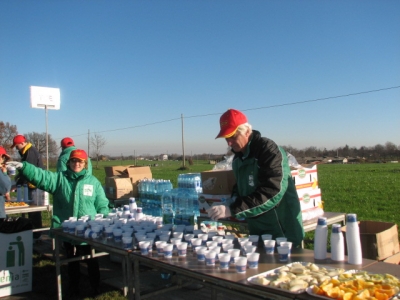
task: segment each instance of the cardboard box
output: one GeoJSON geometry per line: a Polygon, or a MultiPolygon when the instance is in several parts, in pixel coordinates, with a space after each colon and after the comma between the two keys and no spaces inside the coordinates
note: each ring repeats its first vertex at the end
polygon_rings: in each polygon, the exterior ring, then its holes
{"type": "Polygon", "coordinates": [[[200,216],[208,217],[208,215],[207,211],[214,203],[218,203],[225,204],[228,198],[229,199],[230,198],[230,194],[222,195],[215,195],[200,193],[198,197],[200,216]]]}
{"type": "Polygon", "coordinates": [[[233,170],[213,170],[201,172],[202,188],[204,194],[219,195],[224,195],[231,194],[233,186],[236,184],[236,180],[234,176],[233,170]]]}
{"type": "Polygon", "coordinates": [[[127,167],[126,167],[121,176],[122,177],[132,178],[131,179],[132,182],[136,182],[139,180],[147,178],[148,179],[152,179],[152,173],[150,167],[146,166],[141,167],[133,166],[129,166],[127,167]]]}
{"type": "Polygon", "coordinates": [[[125,170],[129,167],[132,167],[129,165],[125,166],[108,166],[104,167],[106,175],[106,177],[121,176],[123,175],[125,170]]]}
{"type": "Polygon", "coordinates": [[[396,253],[396,254],[385,259],[383,262],[388,263],[400,265],[400,252],[396,253]]]}
{"type": "Polygon", "coordinates": [[[321,196],[321,191],[320,189],[316,189],[308,188],[309,189],[305,189],[297,190],[301,206],[301,210],[303,211],[311,208],[318,207],[323,207],[321,196]]]}
{"type": "Polygon", "coordinates": [[[292,169],[291,172],[292,177],[295,183],[297,191],[298,190],[307,188],[311,188],[315,189],[318,188],[318,180],[317,169],[317,165],[313,165],[312,167],[305,167],[298,169],[292,169]]]}
{"type": "Polygon", "coordinates": [[[0,247],[0,297],[32,291],[32,247],[33,243],[32,238],[32,231],[30,230],[9,234],[0,233],[1,246],[0,247]]]}
{"type": "MultiPolygon", "coordinates": [[[[399,252],[398,228],[396,223],[372,221],[360,221],[359,223],[362,254],[363,258],[378,260],[383,260],[399,252]]],[[[342,229],[345,236],[346,227],[345,225],[342,229]]]]}
{"type": "Polygon", "coordinates": [[[112,177],[106,177],[105,180],[105,192],[107,197],[113,199],[120,199],[125,198],[134,197],[133,192],[133,188],[132,183],[130,178],[123,178],[116,176],[112,177]]]}

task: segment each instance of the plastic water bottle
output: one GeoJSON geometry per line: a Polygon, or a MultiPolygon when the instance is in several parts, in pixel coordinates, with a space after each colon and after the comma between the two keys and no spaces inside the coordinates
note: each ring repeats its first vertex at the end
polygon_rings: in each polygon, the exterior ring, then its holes
{"type": "Polygon", "coordinates": [[[21,185],[17,185],[17,201],[20,202],[22,198],[22,196],[21,185]]]}
{"type": "Polygon", "coordinates": [[[178,207],[180,218],[181,216],[181,224],[186,225],[190,225],[191,223],[191,218],[193,215],[193,197],[191,197],[191,189],[183,188],[178,193],[178,203],[179,207],[178,207]]]}
{"type": "Polygon", "coordinates": [[[314,244],[314,258],[317,259],[326,259],[327,255],[327,237],[328,233],[327,228],[327,219],[324,217],[319,217],[318,220],[317,226],[315,231],[314,244]]]}
{"type": "Polygon", "coordinates": [[[170,191],[165,191],[162,196],[162,201],[161,199],[162,205],[162,210],[163,224],[174,224],[175,215],[174,206],[172,195],[170,191]]]}
{"type": "Polygon", "coordinates": [[[132,198],[129,198],[129,209],[131,214],[133,214],[133,218],[135,219],[136,218],[136,214],[137,206],[136,199],[134,197],[130,197],[132,198]]]}
{"type": "Polygon", "coordinates": [[[331,259],[335,261],[343,261],[344,259],[344,238],[342,233],[340,224],[333,224],[332,227],[331,235],[330,239],[331,245],[331,259]]]}
{"type": "Polygon", "coordinates": [[[24,190],[24,194],[23,201],[28,202],[26,201],[30,200],[28,194],[28,188],[27,184],[24,184],[23,186],[24,190]]]}
{"type": "Polygon", "coordinates": [[[362,264],[362,256],[361,243],[360,238],[359,227],[356,214],[347,214],[346,233],[346,242],[347,246],[348,264],[362,264]]]}

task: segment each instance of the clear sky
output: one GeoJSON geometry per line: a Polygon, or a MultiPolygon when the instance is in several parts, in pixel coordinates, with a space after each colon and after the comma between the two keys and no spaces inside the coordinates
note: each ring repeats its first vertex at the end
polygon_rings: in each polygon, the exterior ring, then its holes
{"type": "Polygon", "coordinates": [[[228,146],[223,139],[214,140],[218,132],[220,115],[230,107],[244,111],[253,127],[279,144],[302,149],[309,146],[330,149],[347,145],[351,147],[370,146],[392,142],[400,146],[400,0],[277,1],[261,0],[92,0],[30,0],[4,1],[0,3],[0,99],[2,107],[1,120],[17,126],[19,133],[46,132],[45,110],[30,108],[29,86],[57,87],[61,92],[61,109],[48,111],[48,131],[58,143],[65,136],[73,137],[78,147],[86,149],[88,132],[101,134],[107,142],[103,152],[112,155],[182,153],[182,118],[186,155],[206,153],[224,154],[228,146]]]}

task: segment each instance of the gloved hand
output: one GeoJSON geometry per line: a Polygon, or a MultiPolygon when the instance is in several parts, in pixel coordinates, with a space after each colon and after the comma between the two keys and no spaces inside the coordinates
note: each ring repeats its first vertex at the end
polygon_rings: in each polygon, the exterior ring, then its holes
{"type": "Polygon", "coordinates": [[[227,218],[231,216],[231,212],[229,207],[225,205],[216,205],[207,210],[208,214],[209,217],[213,220],[217,220],[223,218],[227,218]]]}
{"type": "Polygon", "coordinates": [[[10,166],[17,168],[15,169],[19,169],[23,167],[23,164],[21,162],[13,161],[8,161],[10,162],[6,162],[7,167],[11,167],[10,166]]]}

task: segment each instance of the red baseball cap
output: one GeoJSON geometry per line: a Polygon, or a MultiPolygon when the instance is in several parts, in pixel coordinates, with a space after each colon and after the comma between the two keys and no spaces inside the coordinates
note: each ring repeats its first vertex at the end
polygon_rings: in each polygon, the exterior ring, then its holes
{"type": "Polygon", "coordinates": [[[12,148],[16,146],[18,144],[22,143],[26,141],[25,137],[22,135],[16,135],[13,140],[13,145],[10,147],[12,148]]]}
{"type": "Polygon", "coordinates": [[[228,138],[232,136],[236,133],[238,126],[239,126],[248,122],[247,117],[241,112],[237,110],[233,109],[228,109],[220,118],[220,131],[216,138],[228,138]]]}
{"type": "Polygon", "coordinates": [[[67,137],[65,137],[65,138],[61,140],[61,147],[63,148],[67,148],[73,146],[74,146],[74,142],[71,138],[67,137]]]}
{"type": "Polygon", "coordinates": [[[5,156],[7,161],[8,160],[10,159],[10,156],[9,156],[4,148],[0,146],[0,154],[1,158],[3,156],[5,156]]]}
{"type": "Polygon", "coordinates": [[[71,151],[69,159],[73,159],[74,158],[82,160],[87,160],[88,158],[87,154],[84,150],[78,149],[71,151]]]}

